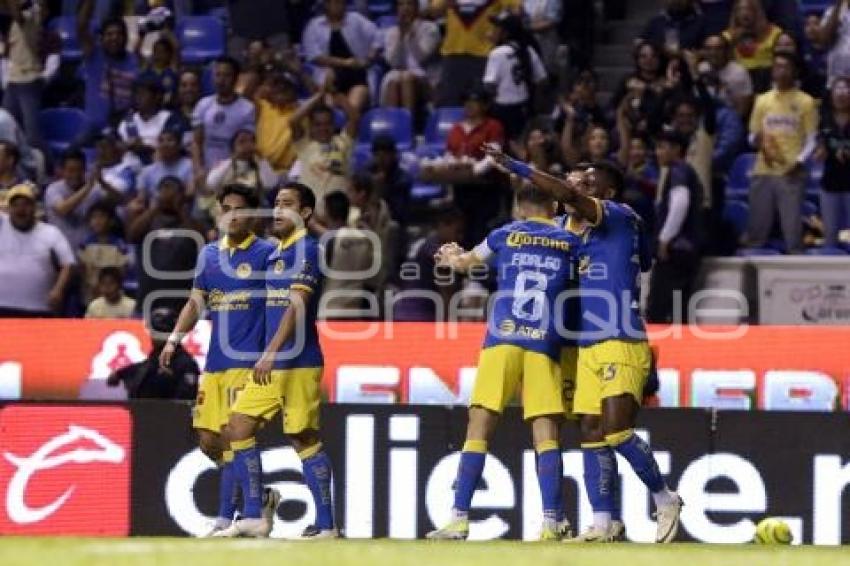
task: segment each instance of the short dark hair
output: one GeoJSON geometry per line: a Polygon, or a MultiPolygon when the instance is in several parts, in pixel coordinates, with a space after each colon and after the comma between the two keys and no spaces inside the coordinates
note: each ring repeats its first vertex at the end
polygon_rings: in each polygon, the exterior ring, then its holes
{"type": "Polygon", "coordinates": [[[781,51],[773,53],[773,60],[774,62],[779,59],[782,59],[791,64],[793,70],[796,74],[799,70],[800,66],[800,62],[797,56],[787,52],[781,51]]]}
{"type": "Polygon", "coordinates": [[[125,37],[125,39],[128,35],[128,28],[126,23],[123,18],[113,16],[108,18],[104,20],[100,26],[99,31],[103,35],[109,27],[118,27],[125,37]]]}
{"type": "Polygon", "coordinates": [[[246,202],[249,208],[258,208],[260,204],[259,196],[254,188],[240,183],[233,183],[224,186],[220,191],[217,198],[218,202],[222,203],[225,198],[229,195],[237,195],[242,197],[246,202]]]}
{"type": "Polygon", "coordinates": [[[101,213],[109,217],[110,219],[114,220],[116,216],[115,210],[114,206],[105,202],[97,202],[91,206],[87,212],[87,218],[91,218],[95,213],[101,213]]]}
{"type": "Polygon", "coordinates": [[[543,190],[535,185],[528,183],[524,183],[516,192],[516,202],[519,204],[529,204],[544,207],[551,206],[556,202],[551,193],[543,190]]]}
{"type": "Polygon", "coordinates": [[[291,190],[297,192],[299,196],[299,202],[300,208],[311,208],[314,212],[316,208],[316,197],[313,190],[305,184],[297,182],[286,182],[279,190],[291,190]]]}
{"type": "Polygon", "coordinates": [[[63,166],[69,161],[77,161],[83,164],[84,168],[86,166],[87,160],[86,154],[80,149],[75,147],[72,147],[63,152],[60,161],[63,166]]]}
{"type": "Polygon", "coordinates": [[[346,222],[350,211],[350,202],[348,197],[343,191],[333,191],[325,196],[324,198],[327,215],[330,219],[341,222],[346,222]]]}
{"type": "Polygon", "coordinates": [[[324,113],[329,114],[333,119],[335,116],[333,109],[329,106],[325,104],[320,104],[313,107],[309,114],[311,118],[319,114],[324,113]]]}
{"type": "Polygon", "coordinates": [[[352,189],[364,192],[371,196],[374,191],[374,184],[373,179],[370,173],[366,171],[357,171],[351,178],[351,185],[352,189]]]}
{"type": "Polygon", "coordinates": [[[106,266],[101,269],[98,273],[98,280],[99,282],[110,277],[120,285],[122,284],[123,280],[123,274],[120,268],[113,266],[106,266]]]}
{"type": "Polygon", "coordinates": [[[214,65],[222,64],[229,65],[233,71],[235,75],[239,75],[241,71],[241,66],[239,62],[235,58],[225,55],[217,57],[213,60],[214,65]]]}
{"type": "Polygon", "coordinates": [[[10,141],[6,140],[0,140],[0,146],[4,149],[6,153],[12,157],[15,167],[19,164],[21,157],[20,149],[16,144],[10,141]]]}
{"type": "Polygon", "coordinates": [[[625,187],[625,178],[624,173],[621,167],[615,163],[609,160],[600,160],[592,163],[591,166],[597,173],[601,172],[607,185],[614,190],[615,195],[620,195],[623,191],[625,187]]]}
{"type": "Polygon", "coordinates": [[[186,186],[182,179],[176,176],[172,175],[168,175],[161,178],[157,184],[158,189],[167,184],[175,185],[179,190],[181,194],[185,194],[186,190],[186,186]]]}

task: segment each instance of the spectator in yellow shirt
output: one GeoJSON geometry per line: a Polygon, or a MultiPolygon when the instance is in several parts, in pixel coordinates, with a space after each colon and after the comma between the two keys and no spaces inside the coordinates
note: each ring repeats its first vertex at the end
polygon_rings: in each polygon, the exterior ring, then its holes
{"type": "Polygon", "coordinates": [[[291,121],[298,109],[297,90],[297,80],[288,73],[276,73],[267,78],[259,90],[255,102],[257,106],[257,152],[268,161],[276,173],[281,174],[288,172],[297,157],[293,141],[291,121]]]}
{"type": "Polygon", "coordinates": [[[316,195],[317,205],[312,223],[325,224],[324,196],[331,192],[339,190],[345,191],[349,184],[349,163],[360,118],[360,114],[357,108],[347,103],[347,99],[343,97],[338,98],[345,108],[347,121],[340,134],[335,133],[335,115],[332,108],[321,103],[326,93],[324,89],[302,104],[290,120],[294,146],[298,159],[290,171],[289,177],[310,187],[316,195]],[[309,116],[309,128],[302,128],[305,116],[309,116]]]}
{"type": "Polygon", "coordinates": [[[729,28],[723,32],[723,36],[733,47],[736,62],[741,65],[750,72],[756,92],[763,92],[769,88],[770,71],[773,61],[772,57],[776,40],[782,32],[781,28],[768,20],[760,0],[737,0],[733,8],[729,28]]]}
{"type": "Polygon", "coordinates": [[[520,14],[522,9],[521,0],[443,0],[436,3],[438,8],[445,10],[446,26],[445,36],[441,51],[443,58],[441,66],[441,77],[438,88],[437,98],[438,106],[462,106],[464,95],[480,83],[484,73],[487,56],[494,47],[492,36],[494,25],[491,18],[506,10],[520,14]]]}
{"type": "Polygon", "coordinates": [[[750,122],[750,142],[758,150],[749,197],[750,203],[749,242],[753,247],[761,247],[767,242],[774,220],[774,211],[778,212],[788,253],[803,252],[801,212],[806,176],[805,164],[816,148],[818,117],[815,100],[797,88],[798,61],[787,53],[776,53],[774,57],[772,76],[774,88],[757,98],[750,122]]]}

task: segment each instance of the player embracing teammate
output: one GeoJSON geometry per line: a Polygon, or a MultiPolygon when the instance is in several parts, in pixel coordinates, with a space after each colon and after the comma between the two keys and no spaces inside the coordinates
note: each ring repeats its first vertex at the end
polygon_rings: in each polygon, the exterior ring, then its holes
{"type": "Polygon", "coordinates": [[[316,205],[314,193],[305,185],[290,183],[281,188],[275,201],[273,230],[282,243],[277,246],[254,235],[251,230],[259,203],[254,189],[241,185],[228,185],[220,192],[225,237],[204,247],[200,255],[194,287],[159,362],[167,368],[176,345],[194,326],[205,307],[210,311],[212,327],[207,363],[193,414],[193,427],[198,431],[201,450],[218,464],[221,471],[219,512],[208,537],[269,537],[280,496],[275,489],[264,488],[261,456],[254,437],[257,429],[283,409],[283,430],[302,461],[304,477],[316,507],[316,524],[305,529],[300,539],[334,538],[339,536],[334,523],[331,488],[332,467],[319,439],[319,403],[323,360],[316,327],[317,297],[321,283],[318,243],[304,228],[316,205]],[[240,493],[243,506],[237,519],[237,509],[240,493]]]}
{"type": "MultiPolygon", "coordinates": [[[[651,364],[651,356],[644,325],[639,313],[639,279],[641,271],[649,270],[651,260],[640,219],[630,208],[611,200],[623,189],[623,174],[616,165],[606,162],[593,163],[563,180],[535,170],[527,164],[511,159],[494,148],[488,148],[488,153],[502,170],[518,176],[567,206],[571,213],[559,219],[560,227],[577,243],[579,287],[577,333],[573,337],[578,348],[566,348],[562,358],[564,377],[568,380],[576,378],[572,411],[579,416],[585,488],[594,513],[593,525],[585,532],[566,542],[612,542],[626,539],[621,516],[616,453],[624,458],[651,492],[656,506],[657,531],[656,542],[671,543],[678,531],[682,499],[666,485],[649,445],[633,431],[651,364]]],[[[465,538],[469,526],[464,509],[458,509],[458,498],[466,476],[465,447],[459,467],[454,515],[450,524],[430,535],[436,538],[465,538]],[[450,536],[463,530],[464,536],[450,536]]],[[[473,410],[480,404],[473,393],[470,412],[470,428],[473,420],[473,410]]],[[[476,383],[487,378],[479,367],[476,383]]],[[[566,311],[577,308],[567,301],[566,311]]],[[[542,538],[547,538],[545,518],[542,538]]],[[[563,319],[569,323],[571,315],[566,313],[563,319]]],[[[567,383],[563,391],[572,389],[567,383]]]]}

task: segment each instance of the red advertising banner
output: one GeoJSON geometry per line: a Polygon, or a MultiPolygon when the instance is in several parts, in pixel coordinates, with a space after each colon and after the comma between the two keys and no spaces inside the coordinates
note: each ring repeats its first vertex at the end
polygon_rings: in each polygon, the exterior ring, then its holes
{"type": "Polygon", "coordinates": [[[116,406],[90,407],[82,406],[10,405],[0,409],[0,484],[2,507],[0,514],[0,533],[21,535],[44,534],[108,535],[122,536],[129,534],[130,518],[131,424],[130,414],[125,408],[116,406]]]}
{"type": "MultiPolygon", "coordinates": [[[[660,383],[659,406],[689,406],[737,409],[830,410],[850,408],[850,359],[845,352],[850,340],[850,327],[802,327],[759,326],[735,327],[650,327],[651,344],[657,353],[660,383]]],[[[320,325],[326,362],[325,389],[330,401],[345,403],[418,403],[449,405],[466,402],[475,374],[475,368],[485,326],[478,323],[439,324],[427,323],[329,322],[320,325]]],[[[1,320],[0,325],[0,398],[76,399],[88,381],[105,379],[113,370],[143,359],[151,346],[141,321],[37,320],[1,320]]],[[[183,343],[203,366],[210,327],[203,322],[183,343]]]]}

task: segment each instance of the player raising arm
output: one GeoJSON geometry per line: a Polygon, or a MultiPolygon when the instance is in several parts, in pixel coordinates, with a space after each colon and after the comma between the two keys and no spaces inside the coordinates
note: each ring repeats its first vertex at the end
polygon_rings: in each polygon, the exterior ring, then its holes
{"type": "MultiPolygon", "coordinates": [[[[585,469],[585,486],[594,511],[594,526],[574,540],[578,542],[606,542],[623,538],[619,512],[617,463],[615,452],[623,456],[651,492],[657,509],[656,542],[671,542],[678,532],[682,499],[666,485],[649,445],[633,432],[651,365],[651,355],[644,324],[639,312],[640,272],[648,270],[651,262],[641,220],[629,207],[610,200],[622,191],[624,182],[621,170],[614,164],[605,161],[594,163],[564,181],[546,179],[532,171],[533,182],[543,181],[574,210],[564,218],[563,228],[582,239],[580,264],[593,267],[579,270],[580,308],[575,396],[573,411],[580,416],[581,436],[585,469]],[[575,205],[588,200],[598,203],[594,215],[589,207],[575,205]]],[[[495,156],[498,164],[528,179],[528,169],[508,158],[495,156]]]]}
{"type": "Polygon", "coordinates": [[[536,187],[529,186],[519,189],[516,198],[516,208],[520,219],[494,231],[471,252],[465,252],[455,244],[449,244],[440,249],[436,257],[438,264],[462,271],[489,261],[497,271],[498,290],[488,312],[488,327],[472,395],[466,439],[460,458],[451,520],[444,527],[427,534],[430,539],[466,539],[469,533],[469,512],[473,495],[482,475],[488,443],[500,414],[521,386],[524,417],[530,424],[537,456],[537,469],[544,513],[541,540],[555,540],[569,535],[569,523],[565,520],[561,488],[563,475],[559,431],[565,412],[562,381],[558,361],[563,341],[559,334],[559,319],[553,306],[569,285],[574,273],[574,256],[572,238],[554,224],[555,200],[536,187]]]}
{"type": "Polygon", "coordinates": [[[306,528],[300,539],[338,538],[338,532],[334,524],[331,488],[332,466],[319,438],[319,417],[320,389],[324,363],[317,330],[318,295],[322,280],[318,240],[307,234],[306,227],[316,206],[316,198],[311,189],[300,183],[288,183],[281,188],[276,198],[274,212],[274,233],[282,242],[268,260],[266,276],[268,294],[265,319],[265,350],[254,367],[253,377],[233,406],[228,429],[231,444],[235,453],[235,465],[245,498],[244,519],[236,522],[225,536],[254,536],[265,528],[261,514],[262,465],[255,438],[257,429],[283,409],[283,430],[302,461],[304,477],[314,500],[317,514],[316,523],[306,528]]]}
{"type": "MultiPolygon", "coordinates": [[[[230,406],[250,377],[263,345],[264,296],[265,284],[262,274],[269,256],[275,250],[272,244],[255,236],[250,229],[255,216],[249,213],[260,205],[254,190],[243,185],[228,185],[222,189],[219,198],[223,214],[221,230],[227,234],[219,241],[207,244],[201,252],[190,297],[180,314],[174,329],[160,355],[160,366],[168,368],[177,345],[194,326],[205,308],[210,309],[212,326],[205,370],[200,381],[198,395],[193,412],[193,426],[198,432],[201,451],[217,464],[221,471],[219,512],[212,529],[206,536],[216,536],[230,526],[236,511],[238,496],[232,461],[233,454],[222,432],[227,423],[230,406]]],[[[264,493],[267,503],[266,516],[270,516],[280,498],[275,492],[264,493]]]]}

